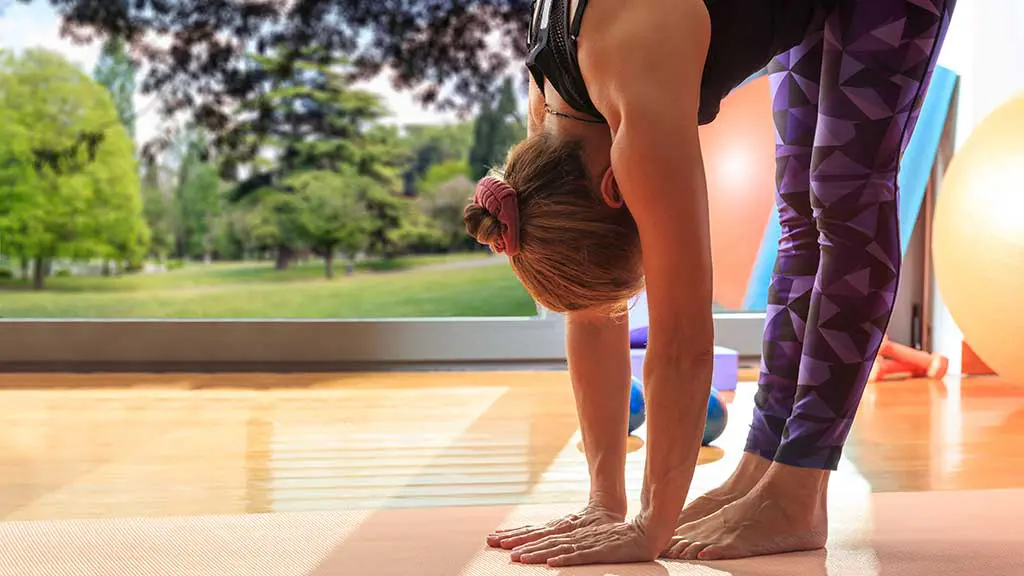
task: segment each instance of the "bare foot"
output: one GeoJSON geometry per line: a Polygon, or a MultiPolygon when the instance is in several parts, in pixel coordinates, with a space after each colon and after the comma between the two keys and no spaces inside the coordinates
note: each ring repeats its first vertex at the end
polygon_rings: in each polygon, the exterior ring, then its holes
{"type": "Polygon", "coordinates": [[[676,526],[681,527],[711,515],[728,505],[746,496],[760,481],[771,465],[771,461],[749,452],[745,452],[736,470],[720,487],[716,488],[697,498],[681,510],[676,526]]]}
{"type": "Polygon", "coordinates": [[[722,560],[820,549],[826,544],[828,527],[826,494],[828,475],[826,471],[796,468],[774,463],[761,483],[746,495],[709,516],[678,528],[675,535],[662,557],[691,560],[722,560]]]}

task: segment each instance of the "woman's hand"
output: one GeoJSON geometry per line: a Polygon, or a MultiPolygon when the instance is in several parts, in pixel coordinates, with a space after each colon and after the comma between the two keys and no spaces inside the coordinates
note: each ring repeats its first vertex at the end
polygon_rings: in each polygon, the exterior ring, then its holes
{"type": "Polygon", "coordinates": [[[523,545],[513,550],[512,560],[528,564],[537,564],[544,563],[553,567],[575,566],[585,564],[604,564],[646,562],[655,560],[657,554],[645,531],[639,523],[635,522],[619,522],[583,528],[564,535],[549,536],[534,543],[523,545]]]}
{"type": "Polygon", "coordinates": [[[541,525],[535,525],[506,530],[500,530],[488,536],[487,541],[489,546],[511,549],[536,542],[547,537],[563,535],[585,528],[620,523],[624,520],[625,515],[599,504],[592,503],[578,513],[568,515],[541,525]]]}

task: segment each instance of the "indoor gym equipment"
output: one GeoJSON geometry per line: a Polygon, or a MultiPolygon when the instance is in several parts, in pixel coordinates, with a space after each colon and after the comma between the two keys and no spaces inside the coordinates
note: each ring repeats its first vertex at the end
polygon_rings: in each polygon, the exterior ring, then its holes
{"type": "Polygon", "coordinates": [[[975,353],[1000,376],[1024,384],[1024,366],[1021,343],[1024,332],[1024,308],[1020,305],[1024,290],[1024,108],[1023,93],[1001,106],[979,124],[953,158],[938,192],[933,222],[932,253],[938,287],[952,317],[975,353]]]}
{"type": "MultiPolygon", "coordinates": [[[[731,391],[736,389],[739,373],[739,356],[738,351],[715,345],[714,354],[712,384],[713,388],[720,391],[731,391]]],[[[631,349],[631,367],[632,375],[637,378],[643,378],[643,364],[647,349],[631,349]]]]}
{"type": "Polygon", "coordinates": [[[880,349],[879,356],[885,358],[894,360],[911,369],[912,375],[926,377],[932,379],[942,379],[947,373],[949,361],[945,356],[937,353],[931,353],[910,347],[891,341],[888,337],[884,337],[880,349]]]}
{"type": "MultiPolygon", "coordinates": [[[[724,401],[716,390],[712,388],[708,403],[708,407],[704,431],[702,439],[702,445],[709,445],[721,436],[724,431],[728,421],[728,410],[724,401]]],[[[645,421],[645,403],[641,380],[634,375],[631,379],[631,387],[629,413],[629,434],[632,435],[645,421]]]]}
{"type": "Polygon", "coordinates": [[[875,361],[869,374],[868,382],[876,382],[886,380],[902,380],[921,377],[925,374],[920,369],[894,359],[878,356],[875,361]]]}
{"type": "Polygon", "coordinates": [[[712,388],[709,400],[705,426],[702,441],[702,445],[709,445],[720,437],[726,428],[728,421],[728,411],[725,403],[717,391],[712,388]]]}
{"type": "Polygon", "coordinates": [[[629,423],[628,432],[631,436],[645,421],[645,402],[642,385],[641,381],[635,376],[631,378],[631,387],[629,409],[629,423]]]}

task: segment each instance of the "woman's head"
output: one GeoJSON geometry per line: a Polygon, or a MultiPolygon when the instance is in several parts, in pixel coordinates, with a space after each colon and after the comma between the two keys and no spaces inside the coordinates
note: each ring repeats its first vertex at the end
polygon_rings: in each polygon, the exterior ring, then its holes
{"type": "Polygon", "coordinates": [[[610,178],[602,185],[589,177],[580,140],[560,139],[548,132],[528,137],[510,151],[500,182],[495,176],[482,181],[472,202],[465,208],[464,218],[468,233],[481,242],[508,254],[513,268],[525,287],[542,306],[557,312],[596,310],[622,314],[625,301],[639,292],[643,285],[642,261],[639,238],[635,222],[627,209],[615,197],[614,184],[610,178]],[[502,194],[512,196],[503,206],[513,203],[514,209],[502,208],[502,194]]]}

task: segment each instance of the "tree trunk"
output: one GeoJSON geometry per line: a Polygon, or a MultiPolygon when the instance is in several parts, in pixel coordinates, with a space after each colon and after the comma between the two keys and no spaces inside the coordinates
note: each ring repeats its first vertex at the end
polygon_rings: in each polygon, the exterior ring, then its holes
{"type": "Polygon", "coordinates": [[[23,254],[20,259],[21,275],[21,280],[27,280],[29,276],[29,257],[23,254]]]}
{"type": "Polygon", "coordinates": [[[33,280],[33,290],[42,290],[44,287],[46,272],[46,267],[47,263],[41,256],[37,256],[34,261],[33,280]]]}
{"type": "Polygon", "coordinates": [[[329,280],[333,279],[334,275],[334,250],[328,250],[324,256],[325,266],[325,277],[329,280]]]}
{"type": "Polygon", "coordinates": [[[284,270],[288,268],[294,256],[293,250],[289,247],[283,245],[278,247],[275,268],[278,270],[284,270]]]}
{"type": "Polygon", "coordinates": [[[107,277],[111,276],[111,269],[110,260],[104,259],[102,267],[102,276],[107,277]]]}

